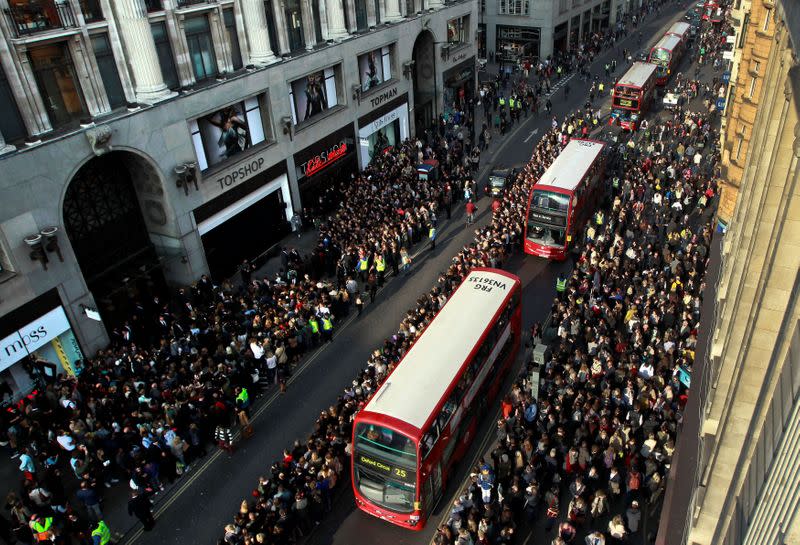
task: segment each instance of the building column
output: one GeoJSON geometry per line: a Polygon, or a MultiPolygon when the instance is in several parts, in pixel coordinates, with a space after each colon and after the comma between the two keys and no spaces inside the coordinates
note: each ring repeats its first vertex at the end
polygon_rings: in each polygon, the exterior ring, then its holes
{"type": "Polygon", "coordinates": [[[348,24],[347,27],[347,31],[354,34],[358,32],[358,27],[356,18],[355,1],[353,0],[344,0],[344,5],[348,15],[347,20],[348,24]]]}
{"type": "Polygon", "coordinates": [[[278,40],[279,53],[282,55],[288,55],[289,51],[288,28],[288,23],[286,20],[284,9],[282,1],[274,0],[271,2],[273,9],[273,13],[275,28],[278,40]]]}
{"type": "Polygon", "coordinates": [[[6,154],[16,150],[16,147],[12,145],[6,143],[2,134],[1,132],[0,135],[0,155],[6,154]]]}
{"type": "Polygon", "coordinates": [[[264,2],[260,0],[241,0],[240,5],[248,46],[248,56],[250,64],[262,66],[266,65],[277,60],[271,48],[264,2]]]}
{"type": "Polygon", "coordinates": [[[311,52],[316,44],[316,30],[314,22],[313,9],[310,2],[302,1],[300,2],[301,12],[301,16],[303,28],[303,34],[305,42],[305,49],[311,52]]]}
{"type": "Polygon", "coordinates": [[[438,9],[444,7],[444,1],[442,0],[428,0],[428,8],[431,9],[438,9]]]}
{"type": "Polygon", "coordinates": [[[368,28],[374,28],[377,24],[377,15],[375,11],[375,7],[374,0],[365,0],[366,2],[367,20],[367,24],[368,28]]]}
{"type": "Polygon", "coordinates": [[[331,40],[338,41],[348,36],[348,31],[346,27],[345,20],[344,9],[342,0],[325,0],[327,27],[327,39],[331,40]]]}
{"type": "Polygon", "coordinates": [[[132,73],[137,101],[149,104],[171,97],[172,93],[164,82],[149,22],[143,0],[117,0],[113,2],[121,37],[126,50],[130,68],[132,73]]]}
{"type": "Polygon", "coordinates": [[[394,22],[402,19],[401,10],[401,4],[402,0],[385,0],[385,10],[383,20],[385,22],[394,22]]]}

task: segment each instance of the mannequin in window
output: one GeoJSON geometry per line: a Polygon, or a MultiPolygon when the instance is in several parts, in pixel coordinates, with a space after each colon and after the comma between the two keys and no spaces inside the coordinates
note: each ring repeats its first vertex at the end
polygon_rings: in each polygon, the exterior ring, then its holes
{"type": "Polygon", "coordinates": [[[310,76],[305,90],[306,98],[306,109],[304,121],[328,108],[327,103],[321,84],[319,76],[310,76]]]}
{"type": "Polygon", "coordinates": [[[244,121],[240,118],[236,109],[232,106],[220,110],[215,114],[207,118],[207,121],[220,129],[221,133],[218,142],[219,147],[225,150],[220,154],[221,158],[229,158],[247,148],[247,127],[244,121]]]}

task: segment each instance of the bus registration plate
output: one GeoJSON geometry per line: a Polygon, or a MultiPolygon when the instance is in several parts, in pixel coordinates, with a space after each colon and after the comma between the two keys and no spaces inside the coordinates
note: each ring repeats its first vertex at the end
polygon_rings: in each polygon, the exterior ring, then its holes
{"type": "Polygon", "coordinates": [[[620,105],[626,107],[631,107],[632,105],[632,101],[629,99],[620,99],[619,102],[620,105]]]}

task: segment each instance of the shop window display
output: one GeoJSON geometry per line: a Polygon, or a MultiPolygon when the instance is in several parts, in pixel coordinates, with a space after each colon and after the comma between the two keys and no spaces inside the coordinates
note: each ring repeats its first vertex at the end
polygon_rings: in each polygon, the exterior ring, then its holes
{"type": "Polygon", "coordinates": [[[289,91],[293,120],[296,125],[309,120],[338,104],[335,69],[332,67],[313,73],[303,78],[290,82],[289,91]]]}
{"type": "Polygon", "coordinates": [[[227,106],[209,115],[190,121],[190,127],[200,169],[204,170],[221,162],[234,157],[245,150],[266,140],[268,124],[265,123],[261,113],[267,109],[261,107],[264,95],[260,95],[227,106]]]}

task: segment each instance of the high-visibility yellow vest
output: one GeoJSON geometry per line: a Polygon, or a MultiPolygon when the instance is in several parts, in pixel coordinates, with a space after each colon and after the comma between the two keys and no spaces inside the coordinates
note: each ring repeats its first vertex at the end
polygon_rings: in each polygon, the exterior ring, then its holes
{"type": "Polygon", "coordinates": [[[111,533],[110,528],[106,525],[104,521],[100,521],[97,526],[92,532],[91,536],[100,536],[100,545],[106,545],[110,542],[111,538],[111,533]]]}
{"type": "Polygon", "coordinates": [[[431,227],[429,231],[429,238],[433,240],[436,234],[436,229],[433,227],[431,227]]]}
{"type": "Polygon", "coordinates": [[[604,216],[602,212],[603,211],[598,211],[596,217],[596,224],[598,225],[602,225],[604,220],[604,216]]]}
{"type": "Polygon", "coordinates": [[[319,332],[319,325],[316,319],[314,318],[309,321],[309,325],[311,326],[312,332],[314,334],[318,334],[319,332]]]}
{"type": "Polygon", "coordinates": [[[510,98],[509,101],[509,107],[512,109],[514,109],[515,105],[515,100],[512,98],[510,98]]]}
{"type": "Polygon", "coordinates": [[[501,107],[505,106],[505,98],[501,97],[499,100],[499,104],[501,107]]]}
{"type": "Polygon", "coordinates": [[[379,272],[383,272],[385,270],[386,266],[384,258],[382,256],[378,256],[380,257],[377,257],[375,262],[376,266],[376,270],[379,272]]]}
{"type": "Polygon", "coordinates": [[[567,280],[562,278],[556,280],[556,289],[558,293],[563,292],[566,290],[567,280]]]}
{"type": "Polygon", "coordinates": [[[332,323],[330,319],[326,316],[325,315],[322,319],[322,324],[324,332],[325,331],[329,331],[333,328],[332,323]]]}
{"type": "Polygon", "coordinates": [[[37,541],[42,542],[46,541],[50,541],[52,536],[50,530],[53,521],[53,517],[46,517],[44,524],[40,524],[39,520],[35,520],[30,523],[31,528],[37,541]]]}
{"type": "Polygon", "coordinates": [[[236,401],[240,401],[243,404],[247,402],[249,398],[249,394],[246,388],[242,388],[241,392],[237,395],[236,400],[236,401]]]}
{"type": "Polygon", "coordinates": [[[367,269],[368,264],[368,260],[365,258],[363,258],[359,260],[359,270],[364,271],[368,270],[367,269]]]}
{"type": "Polygon", "coordinates": [[[600,83],[598,87],[600,93],[602,93],[604,90],[604,84],[602,83],[600,83]]]}

